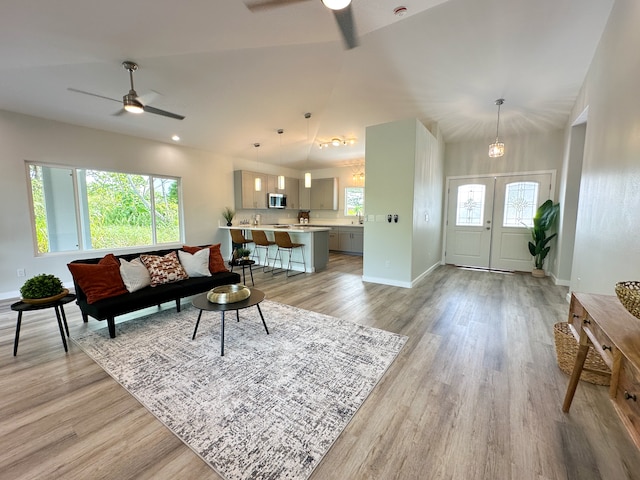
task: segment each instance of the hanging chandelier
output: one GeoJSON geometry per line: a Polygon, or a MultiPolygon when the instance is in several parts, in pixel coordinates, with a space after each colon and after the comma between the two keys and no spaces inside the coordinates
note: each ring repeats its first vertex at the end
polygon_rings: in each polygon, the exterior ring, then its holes
{"type": "Polygon", "coordinates": [[[488,155],[492,158],[502,157],[505,152],[505,144],[499,141],[499,132],[500,110],[501,106],[504,102],[504,99],[500,98],[495,101],[495,103],[498,107],[497,121],[496,132],[496,141],[489,146],[489,151],[488,155]]]}

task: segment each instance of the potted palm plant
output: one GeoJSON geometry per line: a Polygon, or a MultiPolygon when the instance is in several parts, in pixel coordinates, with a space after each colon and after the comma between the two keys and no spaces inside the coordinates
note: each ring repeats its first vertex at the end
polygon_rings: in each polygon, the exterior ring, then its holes
{"type": "Polygon", "coordinates": [[[235,215],[235,211],[232,208],[228,207],[224,207],[226,208],[222,211],[222,215],[225,220],[226,220],[227,224],[227,226],[232,226],[232,221],[235,215]]]}
{"type": "Polygon", "coordinates": [[[533,219],[533,227],[530,229],[533,240],[528,243],[529,252],[534,258],[535,267],[531,274],[536,277],[545,277],[544,266],[544,262],[550,250],[549,242],[557,235],[557,233],[547,236],[547,232],[553,227],[559,212],[559,203],[553,204],[552,200],[548,200],[539,206],[533,219]]]}

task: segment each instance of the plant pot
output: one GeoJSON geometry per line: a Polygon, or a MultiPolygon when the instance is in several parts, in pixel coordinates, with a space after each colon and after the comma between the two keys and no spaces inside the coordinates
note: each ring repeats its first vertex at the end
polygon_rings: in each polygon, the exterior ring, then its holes
{"type": "Polygon", "coordinates": [[[38,304],[44,304],[56,301],[61,299],[70,293],[68,289],[63,289],[63,291],[57,295],[43,298],[34,299],[22,298],[23,303],[38,304]]]}
{"type": "Polygon", "coordinates": [[[232,227],[232,222],[227,222],[226,225],[230,227],[231,225],[232,227]]]}
{"type": "Polygon", "coordinates": [[[546,277],[546,274],[544,270],[542,269],[533,269],[532,272],[532,276],[538,278],[542,278],[546,277]]]}

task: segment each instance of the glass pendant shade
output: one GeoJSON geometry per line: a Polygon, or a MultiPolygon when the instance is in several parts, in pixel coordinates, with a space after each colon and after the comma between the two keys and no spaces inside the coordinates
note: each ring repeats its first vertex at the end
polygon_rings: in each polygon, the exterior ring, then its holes
{"type": "Polygon", "coordinates": [[[280,190],[284,190],[285,188],[285,178],[283,175],[279,175],[277,178],[277,188],[280,190]]]}
{"type": "Polygon", "coordinates": [[[505,144],[499,141],[499,132],[500,110],[501,106],[504,102],[504,99],[500,98],[495,101],[495,103],[498,107],[497,119],[496,128],[496,138],[495,142],[490,145],[489,148],[488,157],[493,158],[502,157],[505,152],[505,144]]]}
{"type": "Polygon", "coordinates": [[[305,188],[311,188],[311,174],[310,172],[306,172],[304,175],[304,184],[305,188]]]}
{"type": "Polygon", "coordinates": [[[262,190],[262,184],[261,179],[260,177],[256,177],[254,180],[254,183],[255,191],[259,191],[258,192],[262,190]]]}
{"type": "Polygon", "coordinates": [[[505,147],[504,143],[503,143],[496,141],[496,143],[491,144],[489,148],[489,154],[488,152],[489,157],[494,158],[501,157],[504,155],[505,151],[505,147]]]}

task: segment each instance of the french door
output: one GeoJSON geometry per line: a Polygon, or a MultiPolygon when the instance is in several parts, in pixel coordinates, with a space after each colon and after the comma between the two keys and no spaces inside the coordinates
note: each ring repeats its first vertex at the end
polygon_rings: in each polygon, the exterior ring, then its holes
{"type": "Polygon", "coordinates": [[[534,266],[527,245],[531,235],[529,229],[533,224],[533,217],[538,206],[551,197],[553,177],[551,172],[457,179],[449,179],[445,263],[500,270],[521,271],[531,271],[534,266]]]}

